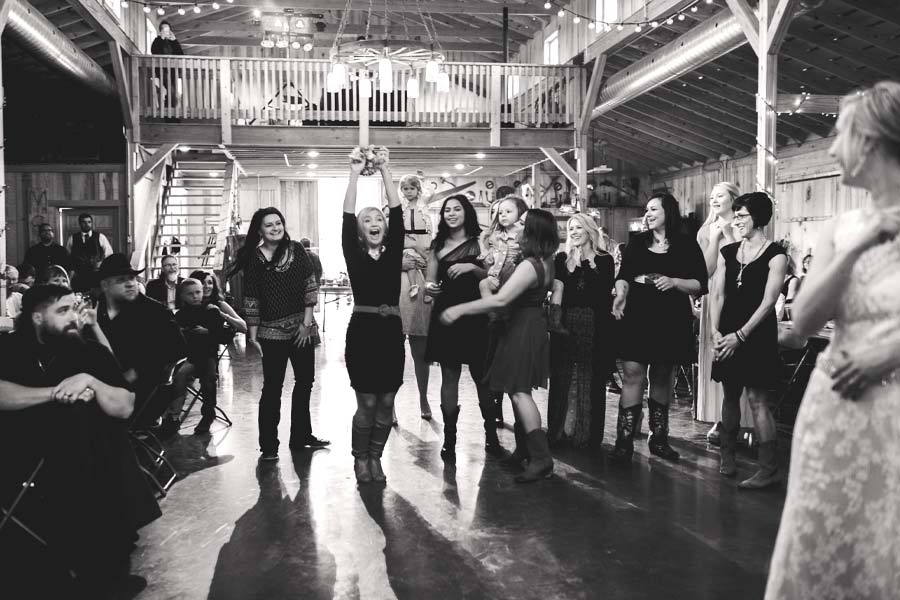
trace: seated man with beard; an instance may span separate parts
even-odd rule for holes
[[[0,504],[7,507],[40,460],[45,461],[15,514],[48,543],[45,550],[12,522],[0,535],[4,593],[12,597],[108,598],[118,578],[127,574],[128,559],[139,528],[160,516],[159,508],[142,475],[127,436],[126,420],[133,411],[134,396],[121,374],[115,359],[105,347],[82,338],[75,296],[66,286],[44,285],[26,290],[15,333],[0,338],[0,450]],[[27,594],[17,594],[20,585],[27,585]]]

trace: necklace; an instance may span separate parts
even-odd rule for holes
[[[382,248],[377,248],[379,249],[370,249],[368,250],[368,254],[375,260],[379,260],[382,253]]]
[[[654,245],[660,246],[659,247],[664,250],[667,250],[669,246],[669,242],[667,238],[664,238],[660,240],[654,238]]]
[[[740,251],[741,256],[739,271],[736,281],[737,286],[739,290],[742,285],[742,277],[745,267],[756,260],[761,254],[764,249],[767,245],[767,241],[763,241],[752,260],[747,263],[743,262],[746,258],[744,249],[746,243],[746,239],[741,242]]]

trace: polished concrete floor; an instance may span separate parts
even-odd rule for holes
[[[355,405],[343,362],[343,331],[350,307],[330,305],[325,339],[317,354],[318,373],[312,402],[315,434],[333,441],[331,449],[290,454],[286,446],[289,402],[284,405],[281,461],[258,464],[255,417],[262,376],[257,358],[233,349],[222,365],[220,401],[235,423],[232,428],[216,422],[211,436],[190,436],[198,409],[169,447],[182,477],[161,502],[163,517],[143,530],[133,558],[133,573],[147,584],[135,597],[142,599],[480,599],[761,599],[783,501],[783,491],[744,492],[717,474],[717,454],[705,444],[705,426],[691,422],[686,399],[673,417],[673,443],[683,454],[677,465],[649,457],[645,439],[639,441],[633,465],[616,469],[588,450],[556,450],[556,478],[524,487],[513,483],[509,472],[484,456],[481,424],[473,387],[465,372],[462,381],[459,456],[455,467],[445,465],[439,457],[442,426],[438,407],[440,371],[433,367],[430,396],[436,417],[430,424],[420,419],[410,359],[405,383],[398,396],[399,428],[394,429],[384,457],[387,485],[356,486],[350,453],[350,424]],[[608,397],[606,444],[614,441],[615,396]],[[752,472],[748,454],[741,456],[742,475]],[[502,431],[501,440],[511,448],[512,431]],[[537,396],[543,412],[547,395]]]

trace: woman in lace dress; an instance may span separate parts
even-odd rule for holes
[[[842,164],[842,183],[871,191],[871,206],[838,214],[821,231],[813,265],[794,304],[794,329],[797,336],[810,336],[832,318],[835,322],[834,337],[828,349],[820,355],[796,420],[787,498],[772,560],[766,595],[766,599],[897,599],[900,588],[900,300],[900,198],[900,83],[882,82],[863,92],[845,97],[837,124],[837,136],[829,152]]]

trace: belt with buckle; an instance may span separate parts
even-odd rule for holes
[[[400,317],[400,310],[398,306],[391,306],[384,304],[379,306],[375,306],[355,305],[353,309],[354,313],[376,314],[382,317],[395,316]]]

